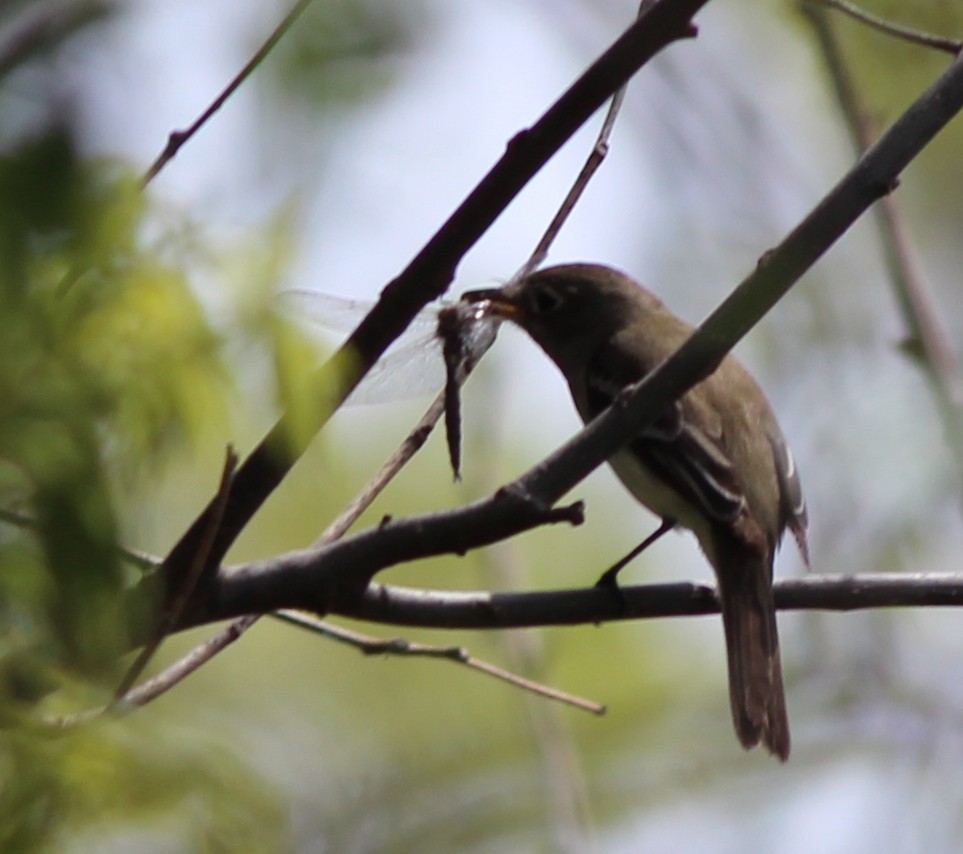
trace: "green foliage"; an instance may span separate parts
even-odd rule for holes
[[[116,682],[126,647],[123,590],[128,579],[118,548],[138,475],[157,473],[173,451],[193,442],[212,418],[223,421],[225,378],[218,339],[210,329],[183,271],[146,238],[152,227],[148,205],[135,180],[122,168],[81,158],[68,128],[53,128],[0,156],[0,507],[19,507],[32,521],[31,529],[0,527],[0,850],[49,850],[50,840],[89,831],[94,838],[158,824],[164,834],[209,851],[258,851],[278,848],[279,817],[271,799],[235,754],[182,739],[156,722],[133,726],[114,721],[61,734],[38,722],[42,713],[95,706]]]
[[[0,513],[0,771],[0,851],[101,850],[105,841],[126,840],[134,850],[158,836],[188,851],[282,851],[282,816],[267,785],[254,775],[241,752],[213,726],[208,736],[148,712],[61,731],[48,716],[98,707],[117,683],[127,651],[125,593],[133,572],[119,557],[132,523],[164,514],[154,494],[173,465],[226,420],[230,388],[220,340],[201,307],[191,267],[196,228],[155,210],[139,179],[125,165],[84,155],[68,108],[48,113],[55,118],[24,125],[17,107],[30,98],[42,105],[49,93],[32,78],[6,72],[57,62],[57,47],[104,8],[81,0],[52,17],[28,4],[0,9],[0,86],[0,146]]]
[[[280,815],[264,788],[256,784],[235,756],[212,745],[185,744],[178,731],[128,722],[111,721],[108,725],[43,736],[31,730],[11,731],[0,735],[0,775],[7,782],[0,797],[0,850],[23,852],[50,850],[50,840],[59,840],[58,850],[69,849],[69,841],[88,833],[92,838],[156,826],[200,851],[279,851]],[[184,809],[186,796],[190,796],[190,809]]]
[[[87,674],[109,673],[123,647],[120,593],[123,575],[117,550],[118,521],[114,491],[117,478],[159,460],[163,450],[195,429],[216,403],[211,383],[218,378],[217,345],[181,272],[165,263],[143,241],[144,202],[134,181],[119,168],[82,161],[66,128],[54,128],[0,158],[0,429],[0,498],[24,504],[36,521],[35,549],[16,546],[15,572],[2,572],[3,607],[30,623],[38,643],[47,644],[58,663]]]

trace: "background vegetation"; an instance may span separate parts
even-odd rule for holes
[[[140,180],[173,129],[186,127],[251,55],[287,8],[264,2],[31,3],[0,2],[0,507],[30,516],[35,526],[0,526],[0,849],[14,851],[332,851],[659,850],[827,852],[955,850],[961,805],[960,613],[930,609],[781,617],[795,753],[787,766],[740,750],[730,731],[719,620],[693,619],[508,633],[404,633],[413,639],[466,645],[474,654],[608,705],[602,719],[551,704],[443,661],[370,658],[301,630],[267,621],[172,692],[133,714],[62,732],[44,721],[105,702],[126,665],[122,592],[140,572],[120,558],[117,544],[164,555],[215,489],[227,441],[247,451],[295,396],[297,365],[314,357],[279,334],[273,311],[276,291],[297,286],[370,299],[411,257],[503,150],[623,28],[634,12],[628,3],[397,4],[376,0],[314,3],[248,82],[145,190]],[[854,155],[814,28],[795,3],[715,2],[699,16],[700,37],[670,50],[633,83],[608,158],[549,260],[599,260],[631,270],[691,321],[701,319],[852,163]],[[884,260],[886,241],[866,217],[739,349],[769,393],[801,466],[812,513],[812,554],[819,573],[959,570],[961,481],[940,409],[918,361]],[[380,500],[368,518],[455,506],[487,492],[552,449],[578,425],[561,380],[522,336],[505,335],[466,389],[466,480],[453,486],[438,436]],[[540,531],[495,549],[392,571],[389,580],[438,588],[513,589],[586,585],[654,525],[603,468],[576,492],[588,502],[587,526]],[[417,401],[343,411],[245,533],[229,560],[271,555],[309,543],[404,434],[422,407]],[[897,199],[946,339],[958,349],[962,334],[960,122],[953,125],[907,170]],[[831,18],[867,118],[883,128],[942,71],[946,56]],[[509,276],[524,259],[563,195],[595,132],[590,127],[553,161],[460,267],[459,290]],[[663,541],[631,571],[644,580],[708,577],[691,537]],[[879,3],[871,10],[944,35],[963,34],[963,13],[951,2]],[[202,630],[171,638],[155,664],[158,669],[210,633]],[[802,572],[788,548],[776,571]]]

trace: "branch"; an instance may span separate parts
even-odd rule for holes
[[[176,156],[179,151],[224,104],[240,86],[256,69],[305,10],[312,0],[298,0],[298,1],[238,74],[230,82],[199,117],[185,130],[177,130],[170,133],[165,147],[141,179],[141,186],[144,187],[151,182],[162,169]]]
[[[322,621],[309,615],[290,611],[283,611],[276,614],[281,619],[357,649],[366,656],[387,655],[406,657],[423,657],[448,660],[513,685],[543,698],[554,700],[597,715],[605,714],[605,706],[548,686],[498,667],[475,657],[462,646],[438,646],[412,642],[402,638],[380,639]]]
[[[613,93],[611,102],[593,147],[580,172],[555,215],[533,251],[522,267],[516,272],[510,281],[517,281],[527,276],[540,266],[548,255],[549,249],[597,170],[601,165],[608,153],[609,147],[608,142],[622,106],[627,88],[627,82]],[[639,17],[644,13],[646,6],[644,1],[639,10]]]
[[[390,523],[334,545],[224,571],[184,621],[188,625],[247,613],[286,608],[303,608],[325,613],[332,609],[350,612],[352,597],[359,596],[375,572],[398,563],[446,553],[460,554],[546,522],[546,510],[668,405],[716,367],[725,354],[860,215],[875,200],[896,185],[899,173],[963,105],[963,59],[959,59],[912,105],[780,245],[762,258],[758,266],[670,359],[552,455],[490,498],[453,511]]]
[[[530,129],[521,132],[510,142],[504,155],[397,278],[386,286],[377,304],[331,360],[320,370],[318,387],[333,389],[327,400],[319,402],[311,424],[296,431],[288,419],[283,417],[242,464],[236,474],[209,563],[217,565],[241,531],[301,455],[314,434],[424,305],[444,294],[461,259],[527,183],[604,101],[645,63],[670,43],[695,33],[689,19],[709,0],[662,0],[651,7],[608,49]],[[214,510],[209,503],[177,543],[164,561],[164,579],[169,596],[190,563]]]
[[[504,629],[591,624],[602,622],[706,615],[720,612],[715,587],[690,581],[649,585],[621,586],[619,598],[597,587],[559,590],[500,593],[485,591],[454,591],[418,589],[372,583],[359,598],[341,602],[336,612],[341,616],[397,626],[452,630]],[[811,575],[774,583],[775,601],[778,610],[797,611],[821,610],[839,612],[884,608],[963,606],[963,573],[869,573],[850,576]]]
[[[931,291],[912,246],[904,218],[895,199],[888,195],[877,210],[877,226],[881,235],[886,267],[913,347],[907,348],[921,363],[931,386],[951,451],[954,455],[959,475],[963,482],[963,379],[948,336],[941,322]],[[855,151],[859,154],[871,147],[874,141],[874,132],[865,107],[858,94],[851,74],[828,15],[809,1],[802,7],[814,29],[844,119]]]
[[[897,186],[899,174],[963,107],[963,58],[957,58],[942,76],[910,106],[828,194],[778,246],[763,255],[756,268],[701,325],[678,351],[635,386],[633,391],[610,408],[514,485],[517,489],[550,506],[647,425],[673,401],[713,372],[731,348],[786,294],[793,285],[872,204]]]
[[[447,554],[464,554],[467,550],[488,545],[542,525],[564,523],[576,525],[584,521],[581,502],[558,508],[544,506],[510,486],[490,497],[451,511],[416,516],[401,520],[386,519],[380,526],[338,541],[260,561],[223,569],[206,591],[200,591],[182,615],[178,628],[186,628],[222,619],[285,609],[305,610],[321,614],[349,609],[365,590],[374,575],[389,567],[426,557]],[[130,626],[133,640],[138,643],[145,629],[141,626]]]
[[[501,629],[558,625],[590,624],[607,621],[692,616],[719,613],[719,605],[714,586],[682,582],[654,585],[620,586],[621,598],[598,588],[509,593],[436,591],[373,584],[352,608],[341,615],[374,622],[413,627],[445,629]],[[880,573],[843,576],[810,575],[773,584],[777,610],[848,611],[895,607],[963,607],[963,573]]]
[[[804,5],[824,6],[835,9],[859,22],[888,35],[914,44],[950,53],[955,56],[960,54],[963,49],[963,42],[957,40],[919,31],[912,28],[897,24],[872,14],[845,0],[804,0]]]

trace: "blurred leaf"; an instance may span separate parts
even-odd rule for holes
[[[279,46],[278,88],[283,95],[296,98],[315,110],[331,104],[350,104],[376,93],[390,81],[393,71],[391,62],[407,50],[417,34],[423,33],[425,26],[424,13],[419,4],[399,4],[381,0],[339,0],[312,5],[298,25]]]
[[[115,838],[120,831],[148,822],[173,841],[179,838],[206,851],[250,851],[281,850],[281,813],[268,792],[237,754],[228,752],[212,744],[183,743],[183,732],[117,720],[39,739],[36,731],[8,732],[0,736],[0,772],[5,782],[0,794],[0,851],[51,851],[51,843],[60,841],[56,850],[68,850],[71,842],[88,837],[83,850],[102,850],[97,839]]]
[[[120,594],[123,578],[116,545],[119,525],[115,503],[118,478],[156,466],[166,451],[198,430],[221,409],[225,375],[219,360],[219,347],[182,272],[161,258],[144,238],[146,203],[131,175],[113,165],[82,160],[67,128],[56,127],[26,142],[0,159],[0,406],[0,458],[7,463],[0,481],[0,499],[18,498],[35,516],[37,550],[0,549],[0,557],[14,557],[3,573],[0,608],[27,625],[26,635],[67,669],[102,675],[112,672],[124,644]]]

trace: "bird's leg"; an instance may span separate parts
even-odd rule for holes
[[[594,587],[614,590],[618,589],[617,577],[620,571],[636,557],[665,534],[676,526],[676,520],[667,517],[663,519],[659,528],[645,539],[630,552],[602,574],[596,583]]]

